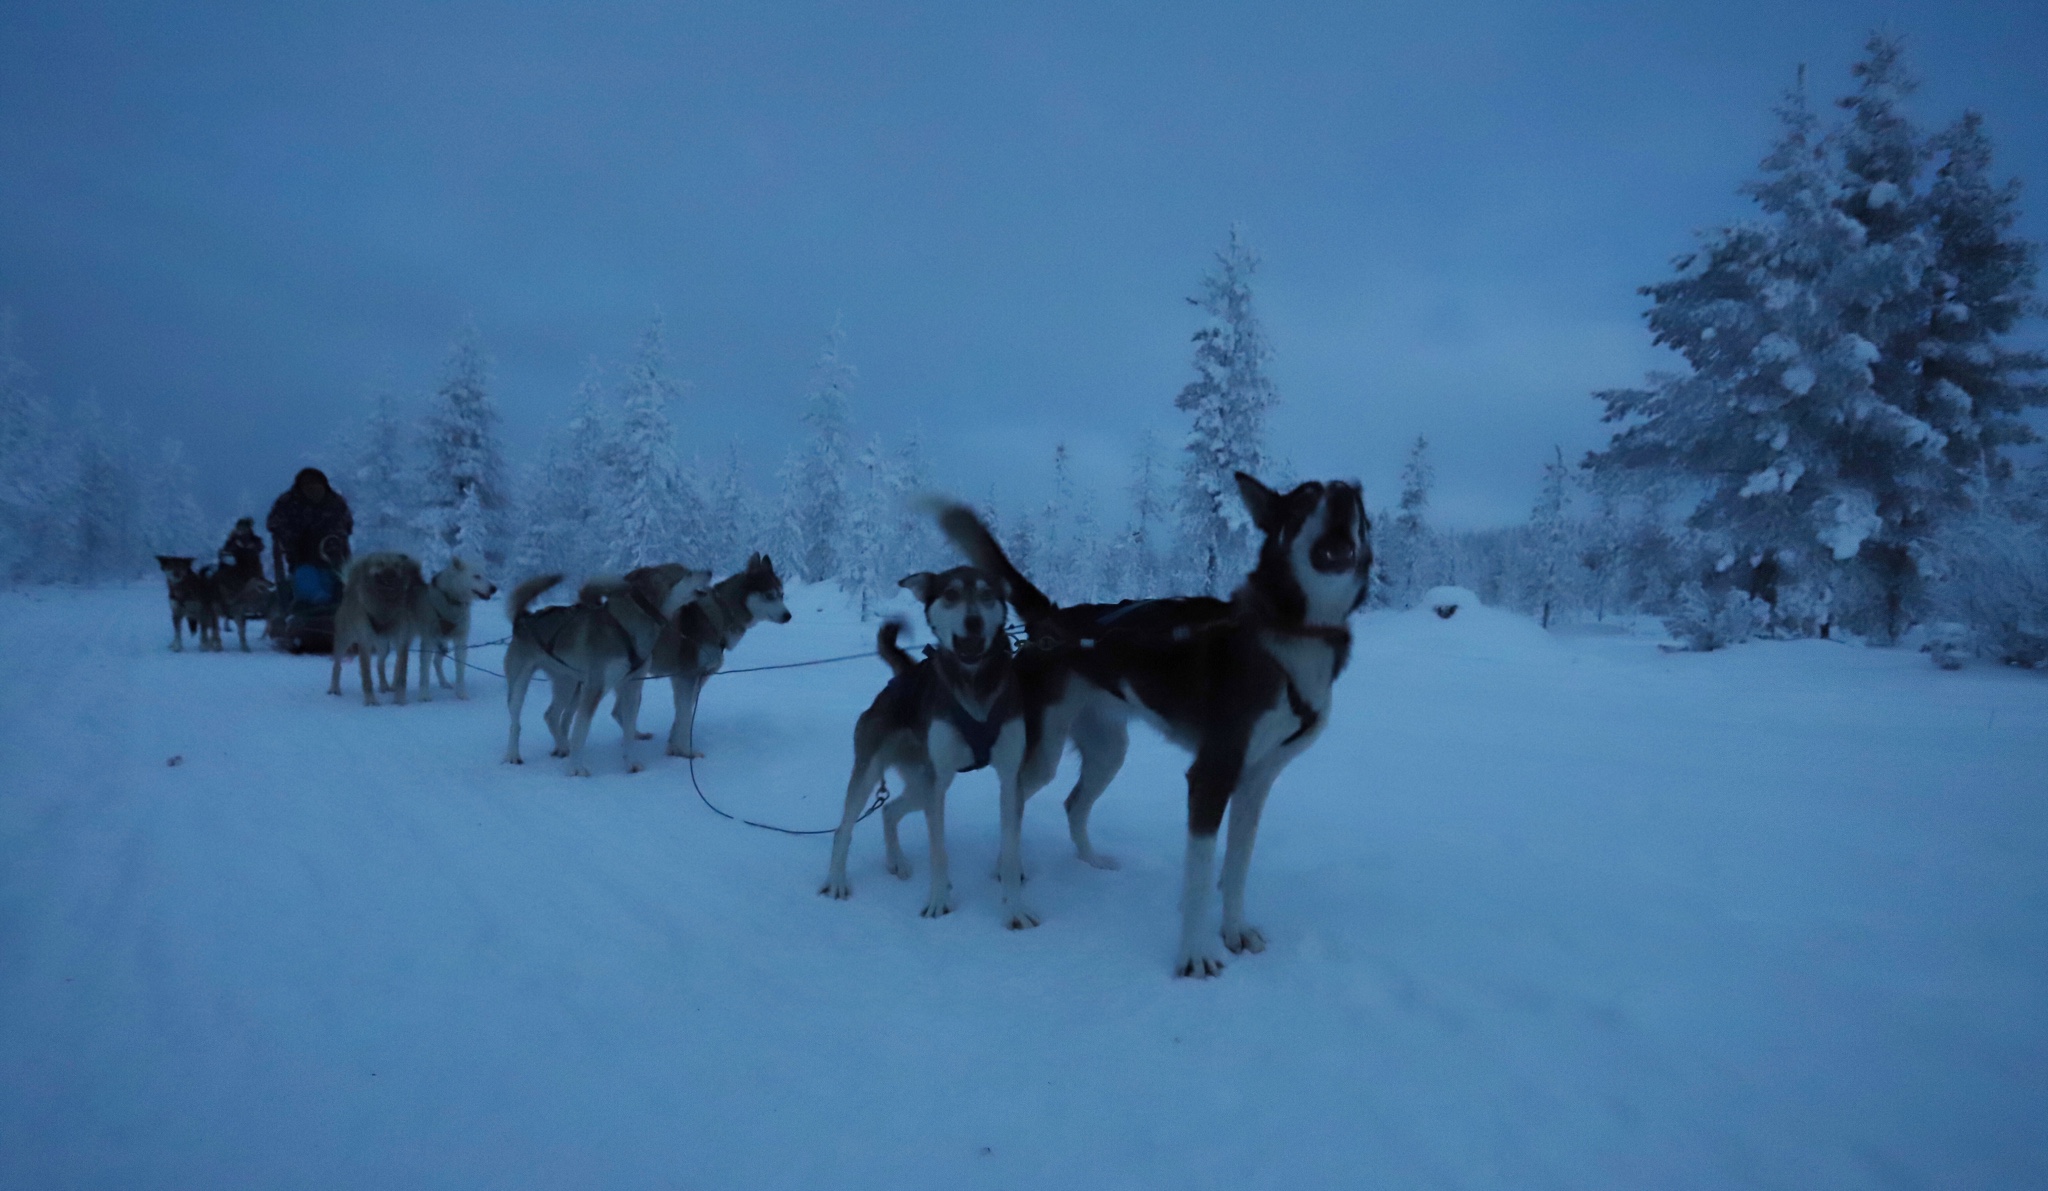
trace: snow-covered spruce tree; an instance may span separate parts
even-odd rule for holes
[[[1943,654],[1971,653],[2007,664],[2034,667],[2048,665],[2048,467],[2036,467],[1997,485],[1995,493],[1944,531],[1938,550],[1938,577],[1933,584],[1932,603],[1941,625],[1935,633],[1936,660],[1952,669],[1960,660]]]
[[[762,548],[758,539],[760,519],[755,496],[746,476],[739,439],[735,439],[728,444],[727,452],[707,494],[706,545],[703,564],[722,576],[742,569],[750,553]]]
[[[855,380],[855,369],[843,360],[844,331],[835,321],[813,372],[802,417],[807,432],[804,441],[793,451],[783,466],[782,530],[796,575],[814,583],[837,577],[840,568],[839,539],[842,534],[848,476],[852,453],[850,396]]]
[[[634,363],[629,367],[621,393],[619,422],[611,453],[611,490],[617,501],[617,536],[610,564],[619,571],[664,562],[685,561],[695,566],[704,546],[702,500],[680,467],[669,408],[680,396],[680,389],[669,376],[669,360],[662,319],[657,316],[643,335]]]
[[[20,356],[13,311],[0,309],[0,584],[45,581],[61,577],[68,540],[59,499],[63,478],[60,438],[50,406],[34,386],[34,372]]]
[[[1130,503],[1130,519],[1121,566],[1105,567],[1105,579],[1112,598],[1160,596],[1166,594],[1172,584],[1167,582],[1169,540],[1165,535],[1170,504],[1163,490],[1164,470],[1158,436],[1149,429],[1143,433],[1132,462],[1127,491]]]
[[[204,566],[212,564],[212,553],[226,533],[212,534],[194,492],[194,471],[185,459],[181,442],[166,438],[160,443],[157,458],[148,470],[143,488],[141,512],[145,548],[152,554],[191,556]]]
[[[1434,536],[1427,525],[1426,516],[1434,478],[1426,437],[1418,435],[1401,470],[1401,491],[1394,514],[1375,535],[1375,571],[1372,598],[1377,607],[1409,607],[1425,589],[1436,584],[1437,572],[1434,562]]]
[[[595,359],[589,361],[566,420],[549,435],[534,487],[519,573],[559,572],[572,576],[586,577],[605,570],[617,546],[617,503],[611,497],[614,420],[606,398],[604,371]]]
[[[1252,527],[1237,491],[1233,473],[1242,471],[1269,479],[1265,445],[1265,418],[1279,398],[1265,368],[1272,354],[1253,309],[1252,279],[1260,260],[1233,225],[1226,248],[1216,255],[1217,267],[1203,278],[1201,295],[1187,300],[1207,313],[1209,322],[1193,335],[1195,378],[1175,398],[1176,407],[1189,413],[1193,422],[1184,446],[1179,505],[1181,533],[1203,593],[1224,595],[1252,565]]]
[[[430,575],[460,552],[489,569],[500,569],[506,563],[508,494],[505,482],[506,470],[499,438],[499,413],[488,391],[489,363],[474,325],[464,327],[449,350],[442,382],[421,422],[420,508],[416,522],[422,532],[421,560]]]
[[[913,425],[896,451],[889,474],[893,486],[892,503],[888,511],[893,517],[891,582],[914,572],[944,569],[952,553],[938,533],[932,518],[916,501],[933,489],[930,464],[925,451],[921,426]]]
[[[841,588],[855,599],[861,617],[867,617],[892,595],[903,572],[896,570],[895,552],[890,544],[897,518],[894,507],[896,494],[890,457],[879,434],[874,434],[855,459],[839,536],[840,557],[838,578]]]
[[[1924,422],[1882,399],[1873,370],[1922,271],[1926,254],[1901,241],[1878,243],[1843,209],[1851,188],[1833,162],[1805,98],[1803,80],[1778,108],[1785,133],[1764,164],[1764,178],[1743,188],[1761,207],[1765,217],[1709,233],[1699,251],[1678,260],[1678,277],[1643,289],[1655,302],[1647,317],[1657,342],[1682,353],[1691,369],[1683,374],[1653,374],[1648,388],[1602,391],[1606,420],[1626,425],[1588,464],[1596,469],[1639,468],[1684,478],[1700,493],[1689,523],[1717,546],[1725,560],[1752,567],[1768,562],[1780,581],[1828,585],[1831,565],[1857,557],[1865,542],[1901,525],[1900,481],[1940,456],[1940,435]]]
[[[1564,609],[1574,578],[1573,569],[1577,564],[1572,528],[1567,515],[1570,475],[1560,448],[1554,448],[1554,459],[1544,464],[1544,474],[1531,516],[1527,541],[1530,558],[1528,573],[1531,581],[1530,604],[1537,613],[1542,627],[1549,628],[1553,617]]]
[[[351,506],[355,526],[353,545],[358,552],[383,551],[413,552],[418,549],[419,476],[410,459],[406,417],[399,398],[390,384],[379,384],[370,395],[368,412],[349,445],[347,470],[342,491]]]
[[[110,422],[96,400],[90,396],[77,404],[69,438],[70,465],[66,470],[67,487],[57,498],[70,535],[63,577],[78,583],[130,578],[140,573],[149,556],[139,533],[140,495],[129,426]]]

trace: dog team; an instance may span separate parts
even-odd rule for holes
[[[1144,720],[1187,752],[1187,834],[1175,975],[1213,977],[1225,967],[1210,941],[1210,882],[1222,890],[1220,941],[1230,953],[1260,953],[1266,940],[1245,918],[1245,884],[1263,807],[1277,776],[1321,734],[1352,643],[1348,620],[1365,601],[1372,560],[1370,525],[1357,483],[1308,481],[1281,493],[1240,472],[1235,481],[1260,541],[1255,566],[1228,600],[1197,596],[1058,606],[1016,568],[979,516],[963,505],[933,501],[930,511],[968,564],[901,580],[920,605],[933,642],[915,659],[898,644],[904,624],[890,620],[877,631],[877,652],[893,676],[855,723],[853,764],[821,894],[842,900],[853,893],[847,870],[854,825],[888,770],[897,773],[902,791],[882,808],[886,871],[904,880],[912,874],[898,835],[905,815],[924,813],[931,871],[923,915],[941,917],[955,906],[944,831],[946,794],[956,774],[991,768],[1000,792],[998,873],[1006,925],[1019,930],[1040,924],[1024,895],[1020,831],[1025,803],[1051,780],[1068,746],[1079,756],[1079,777],[1063,803],[1078,858],[1101,869],[1117,865],[1090,843],[1089,813],[1124,762],[1131,718]],[[791,620],[772,560],[756,553],[740,571],[714,583],[710,572],[667,563],[584,583],[572,604],[532,607],[562,576],[535,576],[512,590],[506,668],[509,732],[505,762],[518,764],[522,708],[533,676],[547,673],[552,695],[543,720],[572,774],[588,775],[582,752],[598,707],[611,694],[628,769],[634,771],[642,681],[667,677],[675,697],[667,753],[695,758],[694,714],[702,686],[754,625]],[[410,644],[420,642],[422,698],[452,652],[457,696],[463,696],[471,602],[490,598],[496,587],[458,560],[429,580],[407,555],[364,554],[348,566],[335,622],[331,693],[339,694],[343,657],[356,654],[366,704],[382,689],[404,702]],[[174,617],[207,623],[189,559],[164,559]],[[1014,645],[1006,629],[1013,609],[1025,635]],[[384,660],[395,653],[395,685],[385,681]],[[1214,868],[1228,810],[1219,881]]]

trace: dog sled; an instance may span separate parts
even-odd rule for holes
[[[293,654],[330,654],[333,649],[336,615],[343,595],[343,578],[340,568],[324,559],[318,562],[303,562],[293,569],[277,587],[274,637],[280,649]]]

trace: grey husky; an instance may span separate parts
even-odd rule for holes
[[[364,704],[377,706],[376,690],[389,690],[396,704],[405,704],[410,645],[417,631],[417,603],[426,585],[419,562],[407,555],[390,551],[358,555],[350,564],[344,580],[342,599],[336,611],[329,694],[340,696],[342,664],[352,650],[358,657]],[[385,657],[395,655],[394,682],[385,681]],[[373,658],[378,684],[372,685]]]
[[[434,576],[422,594],[417,616],[420,648],[420,698],[431,702],[435,679],[444,688],[451,687],[442,666],[452,650],[455,666],[455,682],[451,685],[458,699],[467,699],[466,677],[472,602],[489,599],[498,591],[495,584],[458,557]]]
[[[1188,781],[1188,830],[1175,975],[1209,977],[1225,966],[1207,941],[1209,892],[1217,835],[1228,807],[1229,833],[1221,877],[1223,942],[1232,953],[1260,952],[1267,944],[1243,916],[1245,883],[1262,807],[1278,774],[1313,743],[1328,720],[1334,682],[1347,663],[1351,642],[1348,619],[1364,601],[1372,558],[1368,521],[1358,484],[1306,482],[1282,494],[1239,472],[1238,490],[1262,539],[1256,566],[1228,602],[1199,597],[1059,608],[1019,573],[972,510],[956,505],[941,508],[940,525],[976,566],[1005,580],[1011,603],[1026,626],[1036,664],[1044,667],[1026,709],[1033,742],[1019,782],[1025,797],[1048,782],[1067,739],[1082,755],[1081,779],[1066,801],[1071,833],[1086,858],[1088,811],[1121,764],[1131,714],[1144,718],[1193,755]]]
[[[541,575],[518,584],[511,598],[513,637],[505,656],[510,727],[505,762],[518,764],[521,717],[526,691],[536,671],[547,672],[553,692],[545,718],[554,739],[553,755],[568,758],[571,775],[589,776],[581,752],[597,707],[609,691],[637,705],[639,681],[645,676],[657,639],[663,635],[679,607],[705,593],[710,573],[671,563],[637,569],[620,578],[596,578],[582,586],[576,604],[527,610],[533,600],[560,581],[561,575]],[[628,730],[623,746],[629,772],[640,770],[631,750],[637,736]]]
[[[903,784],[902,794],[883,808],[887,871],[905,880],[912,874],[899,842],[898,823],[906,813],[922,810],[926,817],[932,873],[924,917],[940,917],[954,908],[944,830],[945,798],[955,774],[990,766],[997,776],[1001,795],[1002,848],[998,869],[1010,929],[1038,926],[1039,918],[1023,901],[1020,845],[1022,801],[1017,778],[1027,745],[1023,708],[1008,636],[1003,583],[969,566],[937,574],[918,572],[900,581],[923,603],[926,620],[937,643],[922,661],[914,661],[896,644],[901,624],[888,622],[878,632],[877,651],[895,675],[855,724],[853,768],[822,894],[841,900],[852,895],[846,869],[853,828],[863,807],[887,769],[895,769]]]
[[[668,675],[674,696],[675,717],[667,740],[668,755],[695,758],[703,756],[694,747],[694,715],[704,682],[722,667],[726,652],[736,647],[750,628],[760,622],[788,623],[792,618],[784,600],[783,585],[768,556],[753,553],[744,568],[711,586],[700,598],[682,605],[674,614],[668,627],[652,644],[650,675]],[[636,682],[615,701],[614,715],[629,739],[650,739],[636,728],[641,692]]]

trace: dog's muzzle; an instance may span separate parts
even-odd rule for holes
[[[1336,539],[1324,538],[1311,548],[1309,560],[1314,569],[1323,574],[1340,574],[1355,569],[1358,559],[1357,545],[1348,539],[1340,538]]]

